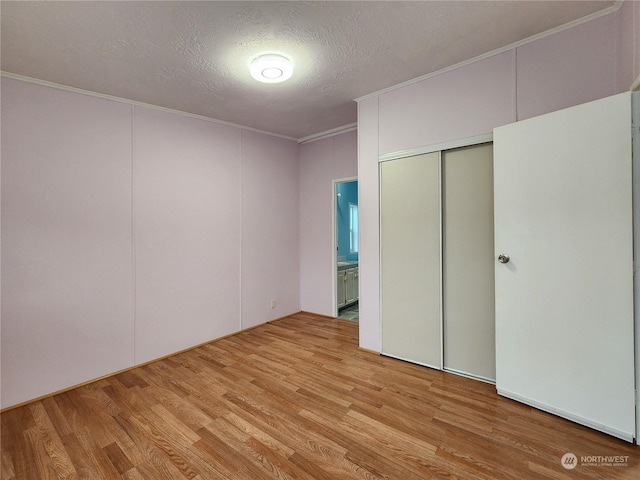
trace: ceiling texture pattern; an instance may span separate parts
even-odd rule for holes
[[[1,71],[199,115],[298,139],[356,122],[356,106],[353,99],[405,82],[503,47],[617,5],[615,1],[433,1],[247,2],[243,1],[157,2],[104,1],[76,2],[49,1],[45,2],[2,1],[0,5],[1,21]],[[295,67],[292,79],[280,84],[260,84],[250,77],[248,63],[257,55],[270,52],[281,52],[293,58]]]

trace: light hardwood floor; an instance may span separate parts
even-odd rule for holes
[[[496,395],[494,386],[358,350],[358,324],[300,313],[136,369],[3,413],[2,418],[2,479],[80,478],[85,479],[325,479],[522,479],[640,479],[640,448]],[[628,456],[628,466],[578,466],[572,470],[563,469],[559,460],[568,451],[580,456],[605,455]]]

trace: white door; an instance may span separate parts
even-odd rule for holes
[[[381,280],[382,353],[390,356],[441,369],[442,365],[441,302],[440,156],[437,152],[380,163]]]
[[[626,93],[494,129],[495,255],[503,254],[509,257],[508,263],[496,263],[496,376],[498,393],[630,441],[635,431],[634,386],[631,133],[631,97]]]

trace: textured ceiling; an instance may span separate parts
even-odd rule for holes
[[[356,122],[356,106],[353,99],[438,70],[510,44],[609,7],[614,1],[490,1],[270,2],[114,2],[22,2],[1,1],[1,67],[3,71],[218,119],[295,138],[300,138]],[[268,51],[283,52],[295,59],[294,77],[282,84],[260,84],[251,78],[247,66],[251,58]]]

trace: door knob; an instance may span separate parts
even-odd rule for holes
[[[505,264],[509,262],[510,261],[510,257],[508,255],[500,254],[498,257],[498,261],[501,263]]]

